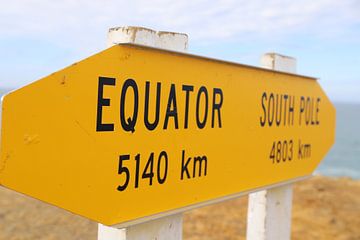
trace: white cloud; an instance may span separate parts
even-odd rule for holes
[[[124,1],[114,0],[95,0],[91,1],[79,0],[64,0],[60,1],[44,0],[14,0],[1,3],[0,14],[0,36],[27,36],[37,38],[49,38],[61,42],[71,42],[67,39],[86,42],[93,38],[104,38],[105,33],[108,28],[120,25],[139,25],[164,30],[182,31],[189,33],[192,39],[206,41],[210,41],[247,38],[254,36],[284,36],[304,30],[310,34],[333,35],[345,30],[352,25],[360,23],[360,2],[349,0],[300,0],[296,2],[292,0],[255,1],[223,0],[218,1],[204,0],[180,1],[158,0],[149,1],[145,0]]]
[[[2,66],[0,78],[12,80],[13,85],[27,83],[47,73],[57,70],[59,66],[64,66],[105,48],[106,31],[112,27],[119,26],[136,25],[160,30],[182,32],[188,33],[190,37],[190,46],[204,44],[206,48],[223,45],[235,46],[262,43],[262,51],[275,46],[281,46],[282,51],[286,48],[299,51],[308,50],[306,57],[316,63],[318,76],[328,76],[330,63],[322,60],[327,57],[315,54],[324,54],[335,61],[331,66],[336,74],[338,66],[349,64],[349,69],[343,73],[349,76],[353,85],[334,84],[335,80],[340,82],[343,76],[329,77],[333,82],[326,81],[330,95],[338,99],[358,99],[359,83],[355,80],[359,79],[357,67],[343,61],[349,55],[356,56],[351,59],[359,59],[355,47],[341,48],[346,52],[339,55],[339,51],[334,51],[334,46],[344,46],[351,40],[351,46],[357,46],[360,42],[360,0],[273,0],[269,1],[257,0],[180,0],[176,1],[172,0],[69,0],[0,0],[0,44],[0,53],[11,56],[10,61],[4,57],[0,64]],[[32,51],[26,56],[17,56],[16,45],[11,42],[18,42],[30,40],[29,48],[36,44],[35,51],[42,51],[35,55]],[[330,49],[322,50],[319,44],[324,43],[331,43]],[[66,51],[67,59],[58,52]],[[48,45],[46,49],[41,49],[42,44]],[[1,84],[11,84],[0,79]],[[248,51],[241,51],[241,54],[250,54]],[[53,58],[62,58],[53,63]],[[250,58],[255,58],[252,52]],[[310,72],[315,72],[312,66]],[[23,70],[13,71],[18,68]],[[4,69],[4,65],[10,68]]]

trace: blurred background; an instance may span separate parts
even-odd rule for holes
[[[274,52],[297,58],[297,72],[302,75],[318,77],[321,85],[337,108],[337,132],[336,143],[316,172],[322,175],[360,179],[360,1],[353,0],[297,0],[250,1],[238,0],[203,0],[181,1],[157,0],[148,1],[144,0],[123,1],[115,0],[64,0],[60,1],[42,0],[14,0],[10,1],[0,0],[0,95],[29,83],[104,49],[106,45],[106,35],[109,28],[119,26],[139,26],[166,31],[183,32],[189,35],[189,53],[258,66],[261,55],[268,52]],[[360,214],[359,207],[352,210]],[[0,233],[0,239],[10,239],[5,237]],[[19,237],[18,239],[36,239]],[[356,185],[357,192],[360,185]]]

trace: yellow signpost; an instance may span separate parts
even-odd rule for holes
[[[334,142],[335,109],[315,79],[184,54],[139,46],[117,45],[6,95],[2,103],[1,157],[0,162],[0,184],[12,189],[107,225],[119,224],[123,226],[228,198],[244,193],[285,183],[310,175],[323,158]]]

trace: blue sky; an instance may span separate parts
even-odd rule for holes
[[[105,48],[107,30],[111,27],[120,26],[142,26],[159,30],[188,33],[190,38],[189,51],[196,54],[258,66],[261,54],[268,52],[276,52],[298,58],[298,74],[319,77],[322,86],[333,101],[360,102],[360,1],[344,0],[305,0],[291,1],[285,0],[263,1],[255,0],[251,1],[233,0],[212,1],[206,0],[179,1],[157,0],[150,1],[142,0],[128,1],[102,0],[84,1],[64,0],[60,1],[40,0],[16,0],[8,1],[0,0],[1,5],[0,12],[0,88],[15,88],[31,82],[95,53]]]

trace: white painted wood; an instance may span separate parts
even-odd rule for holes
[[[247,226],[247,240],[289,240],[291,237],[291,222],[292,200],[292,187],[291,183],[286,185],[256,192],[249,195]],[[265,68],[291,73],[296,73],[296,59],[289,57],[273,53],[269,53],[262,56],[261,61],[261,66]]]
[[[296,60],[295,58],[274,53],[267,53],[262,56],[260,62],[260,66],[264,68],[291,73],[295,73],[297,72],[296,67],[297,67]]]
[[[215,204],[234,199],[264,190],[273,188],[282,187],[282,186],[305,180],[311,177],[313,175],[306,175],[300,177],[266,186],[249,190],[249,191],[240,192],[213,199],[206,201],[187,206],[156,214],[147,216],[139,219],[136,219],[118,224],[112,225],[112,227],[117,228],[125,228],[131,226],[140,224],[149,221],[161,218],[168,216],[177,214],[189,211],[206,206]]]
[[[178,214],[161,218],[140,224],[121,229],[117,229],[112,227],[105,226],[99,223],[98,230],[98,240],[147,240],[151,240],[155,239],[160,240],[182,240],[182,214]]]
[[[169,50],[182,52],[186,52],[188,49],[188,37],[186,34],[182,33],[175,33],[171,32],[159,31],[158,33],[157,31],[158,39],[156,43],[156,47]]]
[[[247,224],[247,239],[252,240],[286,240],[290,239],[291,233],[291,221],[292,199],[292,186],[291,184],[280,187],[278,187],[253,193],[249,195],[248,215]]]
[[[117,44],[124,43],[130,43],[150,46],[154,47],[158,44],[156,44],[158,36],[157,37],[157,32],[151,29],[144,28],[140,27],[117,27],[115,28],[111,28],[108,33],[107,40],[107,46],[110,47]]]
[[[119,229],[107,226],[99,223],[98,226],[98,240],[123,240],[127,239],[126,236],[126,230],[125,228],[121,229]]]
[[[115,28],[111,28],[108,33],[107,46],[110,47],[117,44],[124,43],[130,43],[149,46],[153,47],[182,52],[186,52],[188,48],[188,36],[183,33],[177,33],[161,31],[153,31],[155,30],[139,27],[119,27]]]
[[[127,227],[128,228],[119,229],[98,224],[98,240],[148,240],[152,239],[161,240],[182,240],[182,214],[176,214],[165,217],[161,217],[155,220]],[[119,27],[110,29],[108,34],[107,45],[109,47],[121,43],[129,43],[138,44],[175,51],[186,52],[188,45],[188,38],[187,34],[167,32],[158,32],[150,29],[139,27]]]

